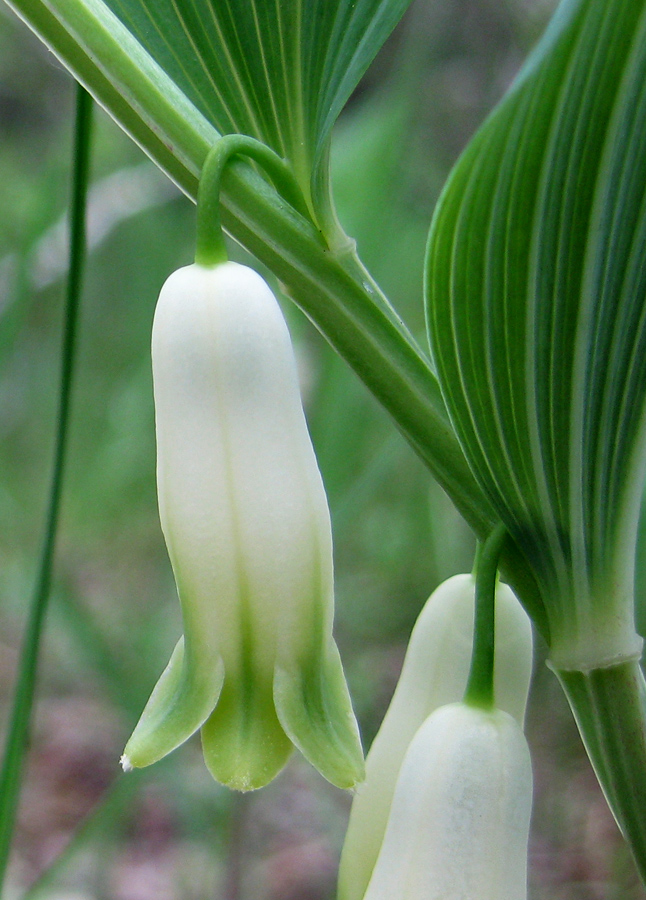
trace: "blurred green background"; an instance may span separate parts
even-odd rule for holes
[[[82,309],[79,365],[61,530],[34,730],[6,896],[77,900],[202,900],[327,900],[334,896],[336,869],[351,797],[326,784],[296,753],[284,773],[267,789],[249,796],[234,795],[212,782],[203,765],[197,737],[153,768],[124,777],[118,769],[119,754],[180,631],[178,604],[156,512],[153,414],[149,353],[152,314],[160,286],[172,270],[191,261],[195,210],[104,114],[97,112],[89,217],[90,251]],[[0,731],[5,724],[28,600],[32,592],[50,471],[57,397],[72,119],[74,85],[51,54],[0,4],[0,647]],[[423,249],[433,206],[450,166],[484,116],[504,91],[547,21],[555,0],[416,0],[347,107],[334,134],[334,184],[341,221],[356,240],[363,260],[424,346],[421,290]],[[330,500],[334,528],[337,583],[336,632],[367,749],[394,688],[411,627],[428,594],[445,577],[471,568],[474,545],[469,531],[377,404],[297,310],[285,300],[284,307],[296,345],[309,424]],[[584,756],[571,718],[539,646],[528,728],[534,758],[537,801],[531,847],[531,897],[535,900],[643,899],[634,870]]]

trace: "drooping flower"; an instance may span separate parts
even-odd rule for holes
[[[473,641],[475,598],[475,580],[467,574],[452,577],[440,585],[428,599],[412,632],[398,685],[366,761],[366,780],[358,789],[354,798],[339,871],[338,900],[362,900],[368,884],[383,841],[395,787],[403,759],[416,732],[431,713],[440,706],[460,701],[464,694],[470,665]],[[532,634],[530,620],[508,585],[499,582],[496,592],[496,646],[495,687],[496,705],[523,724],[532,668]]]
[[[163,287],[154,316],[152,347],[157,447],[157,475],[160,518],[180,598],[184,632],[126,747],[123,765],[145,766],[163,757],[200,728],[206,764],[217,780],[239,790],[255,789],[269,782],[285,764],[294,744],[334,785],[350,787],[363,778],[363,761],[358,732],[333,634],[333,576],[331,530],[327,502],[303,412],[292,348],[286,324],[271,289],[255,271],[230,261],[213,267],[191,265],[172,274]]]
[[[532,798],[532,775],[529,751],[522,729],[513,717],[499,709],[484,711],[461,702],[437,708],[417,731],[404,758],[398,778],[384,839],[364,900],[527,900],[527,850]]]

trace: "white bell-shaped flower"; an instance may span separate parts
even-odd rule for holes
[[[454,576],[441,584],[428,599],[412,631],[401,674],[392,700],[366,760],[366,781],[356,789],[339,869],[338,900],[362,900],[383,840],[396,782],[404,756],[417,730],[432,712],[439,707],[461,700],[465,691],[472,655],[475,602],[475,581],[470,574]],[[524,719],[532,668],[532,632],[529,618],[508,586],[499,582],[496,591],[496,660],[494,681],[496,705],[514,717],[521,727]]]
[[[522,729],[512,716],[499,710],[486,711],[461,703],[441,707],[431,714],[414,736],[400,769],[384,839],[364,900],[527,900],[527,849],[532,799],[532,776],[530,755]]]
[[[181,601],[184,633],[156,687],[124,752],[124,766],[145,766],[163,757],[201,727],[205,760],[215,779],[240,790],[258,788],[272,779],[283,766],[294,744],[332,783],[349,788],[363,777],[363,762],[358,732],[333,634],[333,580],[331,528],[326,497],[304,417],[290,337],[278,303],[265,281],[251,268],[228,262],[212,267],[191,265],[170,275],[161,292],[154,317],[152,351],[157,443],[157,473],[160,518]]]

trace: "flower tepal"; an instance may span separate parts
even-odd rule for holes
[[[125,750],[124,763],[139,767],[159,760],[201,727],[205,762],[216,780],[242,791],[268,783],[282,768],[294,745],[333,784],[349,788],[363,778],[363,760],[358,732],[332,631],[333,585],[331,528],[325,493],[304,418],[289,333],[275,297],[257,272],[230,261],[214,266],[191,265],[172,274],[163,287],[155,313],[152,348],[156,422],[159,513],[181,603],[184,633],[157,685]]]
[[[365,895],[366,900],[527,900],[527,848],[532,796],[532,775],[529,751],[521,727],[513,717],[499,709],[485,710],[458,703],[437,708],[418,730],[404,758],[398,779],[383,844]]]
[[[383,841],[398,776],[407,750],[417,731],[435,709],[462,699],[467,683],[474,636],[475,580],[470,574],[452,576],[432,593],[422,611],[412,632],[400,678],[390,705],[366,759],[366,779],[355,794],[339,870],[338,900],[363,900]],[[497,583],[495,608],[496,658],[494,685],[497,706],[523,724],[532,668],[532,636],[530,620],[508,585]]]

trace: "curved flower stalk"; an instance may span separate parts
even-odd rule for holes
[[[160,518],[179,592],[184,632],[125,749],[124,766],[145,766],[163,757],[201,727],[205,760],[215,779],[240,791],[262,787],[284,766],[294,744],[333,784],[349,788],[364,777],[361,747],[337,648],[332,638],[333,586],[331,529],[325,493],[304,418],[290,338],[282,313],[269,287],[255,271],[230,261],[215,266],[191,265],[172,274],[163,287],[155,314],[152,343],[158,462],[157,469]]]
[[[415,735],[402,763],[383,844],[365,895],[366,900],[527,900],[527,848],[532,798],[532,775],[529,751],[521,728],[515,718],[498,709],[484,710],[460,703],[441,707],[431,714]]]
[[[466,688],[473,645],[475,593],[475,581],[472,575],[456,575],[443,583],[433,592],[423,609],[412,632],[400,678],[394,696],[366,760],[366,779],[354,798],[340,865],[338,895],[339,900],[362,900],[369,882],[383,841],[396,783],[404,757],[415,734],[427,717],[437,708],[461,700]],[[496,593],[496,661],[494,685],[497,706],[523,725],[532,667],[532,636],[530,620],[508,586],[498,582]]]

